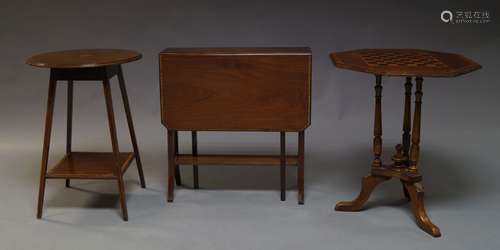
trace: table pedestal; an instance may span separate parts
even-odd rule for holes
[[[411,103],[412,81],[411,77],[406,77],[405,92],[405,103],[403,129],[402,144],[396,145],[396,153],[392,156],[393,163],[388,165],[383,165],[380,158],[382,150],[382,124],[381,101],[382,86],[381,83],[382,75],[376,75],[376,84],[375,88],[376,94],[373,149],[374,158],[372,165],[370,174],[362,179],[362,187],[360,193],[357,198],[352,201],[344,201],[337,203],[335,210],[340,211],[360,211],[374,189],[378,184],[396,177],[402,182],[404,194],[411,203],[416,222],[419,227],[431,235],[437,237],[441,236],[439,228],[431,222],[425,211],[423,198],[424,196],[424,191],[422,183],[422,176],[418,170],[421,118],[422,88],[423,78],[416,76],[415,104],[413,122],[411,120]]]

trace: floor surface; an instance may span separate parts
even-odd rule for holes
[[[369,157],[360,159],[332,154],[308,153],[306,159],[306,205],[296,205],[295,167],[289,169],[287,199],[284,203],[279,200],[279,168],[269,167],[204,167],[200,169],[200,190],[191,190],[192,179],[190,167],[182,167],[184,186],[176,188],[175,203],[166,203],[166,153],[146,149],[143,153],[144,168],[147,179],[147,189],[140,189],[136,168],[134,162],[125,176],[129,214],[129,221],[125,222],[121,219],[116,185],[115,181],[73,181],[72,188],[64,188],[64,180],[48,180],[43,219],[37,220],[35,216],[40,154],[36,147],[21,153],[11,145],[12,151],[2,150],[0,170],[0,242],[5,250],[30,249],[212,249],[443,249],[497,249],[500,244],[498,237],[498,194],[490,193],[459,178],[447,179],[446,169],[440,171],[426,169],[429,176],[424,182],[427,188],[426,201],[427,211],[434,223],[440,227],[443,237],[435,239],[423,232],[415,225],[409,205],[403,198],[399,181],[392,181],[381,185],[373,194],[364,211],[355,213],[333,211],[335,201],[354,198],[359,190],[359,180],[368,170],[368,166],[353,166],[358,162],[369,162]],[[51,156],[51,162],[61,156],[54,152]],[[63,152],[63,147],[55,147],[54,151]]]

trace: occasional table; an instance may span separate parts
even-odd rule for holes
[[[46,179],[66,179],[66,187],[70,187],[70,179],[112,179],[117,180],[123,219],[128,221],[128,216],[126,204],[126,197],[123,179],[124,174],[133,160],[136,160],[141,186],[145,189],[145,182],[130,109],[121,64],[138,60],[142,57],[139,53],[127,50],[109,49],[83,49],[52,52],[35,55],[27,60],[27,64],[38,67],[50,68],[50,76],[43,148],[37,212],[37,218],[41,218],[43,206]],[[108,118],[112,149],[111,153],[97,152],[72,152],[72,120],[73,98],[73,81],[102,81]],[[66,155],[51,169],[47,171],[56,89],[58,81],[67,81],[67,126]],[[117,76],[125,110],[132,144],[134,152],[120,152],[117,137],[110,85],[110,78]]]
[[[174,178],[177,184],[181,184],[179,165],[193,165],[194,187],[198,189],[198,165],[280,165],[280,179],[281,201],[286,199],[286,165],[298,165],[298,204],[304,204],[304,131],[310,124],[311,92],[311,52],[309,48],[169,48],[161,52],[159,56],[160,69],[161,113],[162,124],[168,129],[168,186],[167,201],[172,202],[174,198]],[[280,133],[280,155],[213,155],[199,154],[197,146],[197,131],[263,131]],[[192,131],[192,154],[178,154],[178,131]],[[298,155],[287,155],[285,147],[285,132],[298,132]]]
[[[357,198],[352,201],[344,201],[337,203],[335,209],[339,211],[359,211],[367,200],[376,185],[392,178],[398,178],[402,183],[405,196],[410,200],[417,224],[422,229],[431,235],[438,238],[441,234],[439,228],[433,224],[425,212],[423,199],[424,191],[422,184],[422,176],[418,170],[419,164],[421,117],[421,110],[423,77],[454,77],[474,71],[482,67],[478,64],[462,55],[414,49],[362,49],[344,52],[332,53],[331,57],[336,67],[373,74],[376,80],[375,89],[375,111],[373,149],[374,158],[372,163],[370,175],[363,178],[361,191]],[[402,143],[395,146],[396,151],[392,158],[393,164],[384,165],[381,161],[382,145],[382,114],[381,110],[382,76],[401,76],[407,78],[404,87],[405,93]],[[411,118],[411,106],[412,82],[413,78],[416,84],[413,122]]]

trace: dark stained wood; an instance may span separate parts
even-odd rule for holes
[[[416,81],[415,102],[413,124],[411,140],[411,144],[409,160],[409,169],[415,172],[419,169],[417,169],[420,149],[419,143],[420,145],[420,139],[421,117],[421,109],[423,92],[422,91],[422,87],[423,79],[417,76]]]
[[[55,99],[56,91],[56,81],[51,77],[49,84],[49,88],[48,95],[46,116],[45,121],[45,125],[43,146],[43,150],[41,164],[41,171],[39,185],[39,192],[37,210],[37,217],[39,220],[42,216],[43,205],[44,201],[44,197],[46,181],[47,165],[48,165],[49,153],[51,136],[53,117]]]
[[[140,54],[132,51],[95,49],[97,50],[82,50],[54,52],[35,56],[28,60],[28,64],[35,66],[50,68],[50,80],[45,129],[38,202],[37,211],[37,218],[41,218],[42,214],[46,179],[66,179],[66,187],[70,187],[70,179],[117,179],[123,218],[128,219],[125,190],[122,176],[128,168],[132,160],[136,160],[141,180],[141,186],[145,187],[141,163],[126,90],[120,63],[137,60],[140,58]],[[106,104],[113,153],[72,152],[72,137],[73,95],[74,81],[99,81],[103,83],[104,93]],[[57,81],[68,81],[67,96],[67,119],[66,156],[47,173],[54,103]],[[109,81],[114,75],[118,77],[131,137],[134,153],[123,153],[119,151],[112,103],[111,90]]]
[[[114,66],[108,66],[110,67],[105,67],[83,68],[52,68],[51,73],[55,80],[62,81],[67,81],[71,80],[76,81],[101,81],[106,78],[111,78],[110,73],[107,68]]]
[[[246,56],[251,55],[258,55],[256,56],[265,55],[303,55],[310,56],[311,52],[310,48],[304,47],[261,47],[251,48],[243,47],[237,48],[233,47],[231,48],[225,47],[213,48],[169,48],[165,49],[160,53],[164,55],[169,54],[198,55],[210,56],[227,55],[229,56],[240,55]]]
[[[70,154],[72,150],[72,122],[73,102],[73,81],[69,80],[67,84],[67,135],[66,140],[67,138],[66,147],[66,154]],[[66,179],[65,184],[66,187],[70,187],[70,179]]]
[[[281,201],[285,201],[286,199],[286,136],[285,132],[280,132],[280,190],[281,188],[280,193]]]
[[[331,53],[331,57],[336,67],[378,75],[391,76],[409,76],[432,77],[454,77],[474,71],[481,68],[479,64],[461,55],[455,54],[416,49],[361,49],[351,51]]]
[[[298,165],[298,196],[299,204],[304,204],[304,130],[310,125],[311,93],[311,50],[307,48],[169,48],[159,54],[161,112],[162,122],[169,132],[168,142],[169,146],[169,171],[167,200],[172,203],[174,195],[171,175],[178,173],[177,165],[193,165],[194,189],[199,188],[198,177],[198,165],[227,165],[280,166],[280,179],[281,199],[286,200],[286,166]],[[197,145],[197,131],[267,131],[280,132],[280,155],[199,155]],[[176,149],[178,145],[172,131],[192,131],[192,155],[180,155]],[[297,156],[286,156],[284,132],[299,132],[299,152]]]
[[[399,178],[400,180],[408,182],[418,182],[422,180],[422,176],[418,173],[413,172],[415,171],[410,171],[407,165],[399,165],[394,164],[390,165],[383,165],[382,167],[372,168],[371,170],[371,174],[377,176],[383,176]]]
[[[424,199],[423,201],[424,194],[424,190],[422,185],[419,181],[415,183],[404,183],[406,189],[410,198],[410,200],[415,217],[417,225],[422,229],[431,235],[435,237],[441,237],[440,229],[432,223],[430,219],[427,215],[424,206]]]
[[[49,52],[36,55],[29,58],[26,63],[32,66],[50,68],[81,68],[100,67],[121,64],[138,60],[143,56],[139,53],[131,50],[111,49],[80,49],[76,50],[72,50]]]
[[[126,115],[129,132],[134,152],[134,156],[136,161],[141,187],[145,189],[146,185],[140,155],[134,127],[133,122],[129,101],[122,69],[120,64],[118,67],[118,74],[117,74],[123,102]]]
[[[184,154],[180,154],[175,157],[175,164],[182,165],[213,165],[228,166],[237,165],[260,166],[281,166],[281,155],[196,155],[198,156]],[[286,165],[291,166],[299,165],[298,156],[292,155],[286,155]]]
[[[411,199],[408,191],[405,185],[405,182],[402,180],[400,180],[400,181],[402,185],[403,193],[405,197],[409,202],[410,200]]]
[[[369,198],[370,195],[376,186],[381,183],[390,179],[390,177],[377,176],[371,175],[367,175],[362,180],[362,187],[360,192],[356,199],[352,201],[342,201],[337,203],[334,210],[341,211],[361,211],[362,207],[366,202]]]
[[[60,178],[83,179],[116,179],[117,177],[115,169],[116,162],[113,153],[101,152],[72,152],[68,154],[47,173],[47,178]],[[118,164],[120,167],[119,175],[123,175],[134,158],[134,154],[130,152],[120,152],[118,160]]]
[[[265,49],[242,48],[238,49],[167,49],[160,54],[160,82],[162,117],[162,122],[167,128],[176,130],[259,131],[301,131],[310,126],[311,57],[310,49],[305,48],[295,49]]]
[[[403,149],[403,154],[404,160],[407,160],[409,156],[409,152],[411,136],[410,132],[411,128],[411,105],[412,83],[412,78],[410,77],[406,77],[405,90],[405,104],[404,108],[403,127],[402,143]]]
[[[416,220],[417,225],[432,236],[437,237],[441,235],[439,228],[431,222],[425,211],[423,200],[424,191],[422,184],[422,176],[418,170],[420,146],[422,91],[423,77],[453,77],[479,69],[480,65],[461,55],[413,49],[363,49],[344,52],[332,53],[331,57],[337,67],[363,72],[371,73],[376,75],[377,83],[375,88],[376,92],[374,136],[373,151],[375,156],[372,165],[370,175],[363,179],[361,191],[357,198],[352,201],[344,201],[337,203],[336,210],[343,211],[359,211],[368,199],[372,191],[378,183],[394,178],[399,179],[403,186],[403,193],[411,203]],[[392,158],[393,163],[383,165],[380,159],[382,151],[381,92],[382,88],[380,84],[382,75],[387,76],[406,76],[402,144],[396,144],[396,151]],[[413,122],[411,118],[411,102],[412,80],[414,76],[416,81],[415,100]]]
[[[193,157],[197,157],[198,155],[197,136],[197,131],[193,131],[191,132],[192,142],[192,155]],[[199,189],[199,171],[198,166],[197,164],[193,164],[193,185],[195,189]]]
[[[110,84],[108,79],[103,80],[103,86],[109,125],[111,142],[113,151],[112,156],[113,154],[114,170],[116,177],[117,175],[119,194],[120,192],[120,201],[122,212],[122,216],[124,221],[128,221],[128,212],[126,202],[126,196],[124,186],[123,177],[121,172],[120,159],[120,154],[118,142],[115,122],[111,92]]]
[[[298,192],[298,204],[299,204],[303,205],[304,203],[305,198],[304,189],[304,174],[305,176],[304,170],[305,162],[304,158],[305,154],[305,131],[302,131],[298,133],[298,167],[297,172],[298,180],[297,178]],[[288,160],[288,155],[287,158]]]
[[[180,169],[179,165],[175,165],[175,181],[177,186],[181,186],[182,184]],[[178,131],[175,131],[174,136],[174,142],[175,154],[176,156],[179,152],[178,135]]]
[[[374,157],[372,167],[381,167],[382,165],[381,159],[382,147],[382,106],[381,101],[382,93],[381,76],[377,74],[376,78],[375,93],[376,91],[375,100],[375,110],[374,127],[373,150]]]
[[[119,153],[120,153],[117,136],[116,127],[113,108],[113,104],[110,85],[109,80],[107,80],[107,79],[103,81],[103,88],[105,100],[107,114],[108,116],[108,121],[110,133],[110,137],[112,146],[112,150],[113,154],[116,159],[119,159]],[[116,171],[115,174],[119,176],[119,171]]]
[[[168,154],[168,175],[167,182],[168,180],[167,195],[167,201],[169,202],[173,202],[174,196],[174,186],[175,164],[176,166],[175,160],[176,156],[175,143],[175,135],[176,131],[172,130],[167,130],[167,134]]]

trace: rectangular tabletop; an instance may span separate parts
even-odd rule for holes
[[[159,57],[160,69],[161,112],[162,122],[168,129],[181,130],[251,131],[302,131],[310,125],[311,88],[311,52],[309,48],[171,48],[161,52]]]

